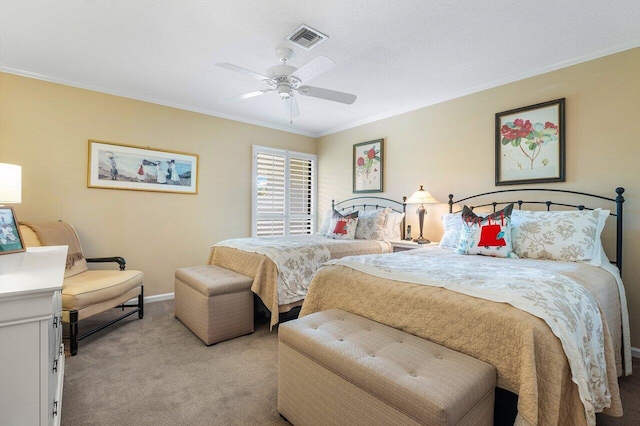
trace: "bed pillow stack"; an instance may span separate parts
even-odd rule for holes
[[[511,257],[583,262],[598,266],[607,261],[600,237],[605,225],[606,220],[610,214],[609,210],[596,209],[594,210],[557,211],[529,211],[513,210],[510,215],[509,237],[513,253]],[[487,254],[485,253],[472,253],[465,248],[470,244],[469,239],[472,229],[465,229],[465,222],[463,218],[463,214],[446,214],[442,216],[442,221],[444,233],[440,243],[440,247],[451,249],[459,253],[468,254]]]

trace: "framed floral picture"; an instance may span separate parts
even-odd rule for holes
[[[564,110],[565,98],[498,113],[495,117],[495,185],[507,185],[565,181],[565,135]]]
[[[371,141],[353,144],[353,193],[374,193],[383,191],[383,174],[384,158],[383,156],[384,142],[383,138]]]

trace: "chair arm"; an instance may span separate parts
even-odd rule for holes
[[[122,257],[104,257],[102,258],[85,258],[86,262],[91,263],[95,263],[114,262],[119,264],[120,271],[121,270],[125,270],[126,264],[126,260]]]

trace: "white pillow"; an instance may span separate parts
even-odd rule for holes
[[[461,233],[463,223],[461,213],[448,213],[441,216],[442,224],[444,229],[444,233],[438,246],[449,249],[457,249],[459,244],[459,240]]]
[[[325,214],[323,217],[322,223],[320,227],[320,229],[318,233],[320,235],[326,236],[329,232],[329,228],[331,223],[333,210],[329,209]]]
[[[386,208],[380,210],[360,211],[358,215],[358,222],[355,237],[356,239],[379,240],[385,240],[386,235],[384,225],[386,217],[390,209]]]
[[[587,262],[597,266],[601,264],[602,260],[600,235],[610,211],[597,209],[596,210],[556,211],[514,211],[512,215],[512,238],[514,251],[518,257],[568,261]]]
[[[385,232],[385,241],[400,241],[402,238],[402,221],[406,214],[402,212],[396,212],[390,209],[386,216],[384,224]]]

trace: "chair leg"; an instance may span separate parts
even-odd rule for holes
[[[78,310],[69,311],[69,316],[70,320],[69,327],[70,333],[69,337],[70,343],[70,352],[72,356],[76,355],[78,351]]]
[[[144,294],[143,285],[141,285],[140,293],[138,297],[138,305],[139,309],[138,313],[139,319],[142,319],[144,315]]]

